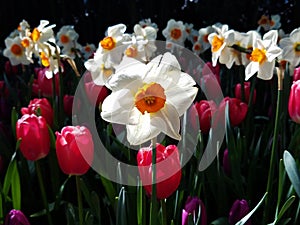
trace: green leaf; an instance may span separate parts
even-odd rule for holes
[[[294,201],[295,200],[295,196],[294,195],[292,196],[285,202],[280,211],[278,215],[277,221],[279,221],[283,215],[291,205]]]
[[[57,210],[61,202],[63,192],[65,188],[65,186],[70,178],[72,176],[68,176],[67,178],[60,187],[59,191],[56,196],[55,204],[54,209]]]
[[[18,118],[18,114],[15,107],[13,107],[11,113],[11,126],[14,137],[16,137],[16,125]]]
[[[145,224],[145,220],[146,216],[145,211],[145,197],[142,184],[140,179],[138,179],[137,192],[137,217],[138,225],[140,225]]]
[[[284,152],[283,159],[284,165],[289,178],[294,188],[296,193],[297,193],[298,197],[300,197],[300,173],[297,167],[297,165],[294,158],[293,157],[286,149]]]
[[[9,190],[11,186],[11,183],[13,179],[16,167],[16,162],[15,158],[16,154],[15,152],[12,156],[11,160],[8,166],[8,167],[4,180],[3,189],[3,193],[5,197],[6,198],[8,194]]]
[[[246,223],[252,215],[258,208],[261,204],[267,195],[267,191],[259,202],[255,207],[255,208],[251,210],[248,214],[235,224],[236,225],[242,225]]]
[[[20,178],[18,170],[16,160],[14,164],[13,176],[11,182],[11,190],[12,198],[13,208],[16,209],[20,210],[21,208],[21,191]]]

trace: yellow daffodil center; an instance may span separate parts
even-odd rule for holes
[[[267,57],[266,56],[266,51],[265,49],[261,49],[255,48],[252,52],[250,58],[250,60],[255,62],[259,62],[259,64],[261,64],[266,61]]]
[[[300,56],[300,42],[298,42],[294,44],[295,55],[296,54],[298,56]]]
[[[30,41],[26,38],[21,41],[21,45],[26,48],[27,47],[29,47],[30,43]]]
[[[160,84],[153,82],[152,83],[146,84],[141,88],[138,91],[135,95],[135,105],[139,111],[143,114],[146,112],[151,113],[157,112],[158,111],[164,107],[166,99],[166,96],[164,92],[164,89]]]
[[[175,39],[176,40],[177,40],[181,37],[182,33],[180,29],[179,28],[175,28],[171,30],[170,34],[171,38]]]
[[[115,47],[116,43],[113,38],[108,36],[109,37],[105,37],[102,41],[101,39],[100,44],[102,48],[107,50],[111,50]]]
[[[17,45],[18,44],[13,44],[11,47],[11,51],[14,55],[19,56],[23,55],[22,54],[22,50],[21,46]]]
[[[61,43],[65,44],[69,43],[69,37],[66,35],[61,35],[60,39]]]
[[[114,71],[113,70],[109,68],[105,68],[104,64],[101,65],[101,69],[103,73],[103,74],[106,78],[110,77],[113,73]]]
[[[125,55],[129,57],[136,57],[138,53],[137,48],[133,46],[131,46],[125,50]]]
[[[33,41],[36,42],[38,41],[40,37],[40,33],[37,28],[34,28],[34,29],[31,34],[31,36],[30,36]]]
[[[216,52],[220,49],[224,42],[224,38],[220,37],[219,38],[216,34],[213,38],[212,43],[212,52]]]
[[[85,46],[85,48],[84,48],[86,52],[90,52],[91,51],[91,47],[89,46]]]
[[[43,66],[48,67],[50,64],[49,59],[44,52],[41,52],[40,55],[41,62]]]
[[[194,45],[194,50],[199,51],[201,50],[201,45],[202,44],[198,43]]]

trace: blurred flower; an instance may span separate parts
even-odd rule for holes
[[[263,39],[258,39],[258,38],[253,40],[253,50],[250,57],[251,62],[249,63],[245,69],[245,80],[247,80],[251,77],[256,73],[257,73],[257,77],[264,80],[270,80],[273,76],[273,71],[275,67],[275,61],[276,57],[280,56],[282,52],[282,49],[277,46],[278,31],[276,30],[272,30],[263,35]]]
[[[177,147],[174,145],[170,145],[166,147],[158,143],[156,145],[156,175],[157,173],[156,182],[157,180],[156,186],[157,194],[156,192],[157,199],[163,199],[167,198],[175,192],[179,185],[181,180],[181,167],[179,159],[179,153]],[[144,184],[143,185],[148,195],[151,195],[152,191],[152,146],[139,149],[137,156],[137,163],[140,176],[141,179]]]
[[[289,114],[291,119],[296,123],[300,124],[300,87],[300,80],[297,80],[296,82],[295,80],[291,86],[290,95],[289,93],[288,110]]]
[[[251,82],[244,82],[244,93],[245,101],[248,105],[249,101],[251,88]],[[235,91],[235,97],[241,100],[242,100],[242,88],[241,83],[237,83],[235,86],[234,93]],[[256,89],[254,89],[253,92],[252,100],[252,104],[255,104],[256,100]]]
[[[5,218],[5,222],[4,225],[30,225],[30,224],[27,218],[23,213],[22,211],[14,209],[13,209],[11,210],[10,210],[8,214],[7,214]]]
[[[167,42],[169,42],[177,44],[181,46],[184,46],[184,43],[187,37],[186,28],[182,21],[175,21],[174,19],[170,19],[167,24],[167,26],[162,32],[163,36],[165,37]]]
[[[50,150],[50,137],[48,129],[47,122],[45,118],[41,116],[37,116],[34,114],[25,114],[17,121],[16,126],[16,133],[17,139],[21,139],[20,149],[24,157],[29,160],[34,161],[38,160],[47,156]]]
[[[64,111],[67,116],[71,116],[72,114],[73,105],[74,97],[73,95],[64,95],[63,99]]]
[[[295,68],[294,67],[293,74],[293,81],[300,80],[300,66]]]
[[[294,29],[290,34],[289,37],[285,37],[283,38],[279,41],[279,45],[282,49],[283,50],[282,55],[282,59],[286,60],[292,65],[290,66],[296,67],[299,65],[300,61],[300,28],[296,28],[298,29]]]
[[[217,108],[217,107],[214,101],[210,100],[211,101],[205,100],[200,100],[194,104],[194,106],[198,114],[200,129],[203,134],[208,134],[211,127],[211,122],[213,115]],[[195,124],[197,123],[193,123],[191,124]]]
[[[177,60],[170,52],[156,57],[146,65],[133,59],[129,58],[124,62],[126,66],[123,70],[117,71],[115,75],[109,80],[108,85],[113,92],[103,100],[101,116],[104,120],[114,123],[125,124],[127,129],[127,138],[130,144],[134,145],[138,145],[147,141],[155,137],[162,132],[174,139],[179,140],[181,138],[179,133],[180,125],[180,121],[179,117],[185,112],[192,103],[197,93],[198,89],[194,86],[196,83],[190,75],[183,73]]]
[[[231,169],[230,166],[230,161],[228,153],[228,149],[225,149],[223,155],[223,162],[222,160],[223,164],[223,169],[226,175],[229,176],[230,174]]]
[[[34,114],[38,116],[43,116],[46,120],[50,127],[51,126],[53,125],[53,118],[54,116],[52,107],[48,99],[46,98],[35,98],[31,100],[30,101],[27,107],[22,107],[21,110],[22,115],[27,114]]]
[[[148,19],[143,19],[139,21],[139,26],[140,24],[142,28],[144,28],[148,26],[150,26],[156,29],[156,31],[158,31],[158,27],[157,24],[151,21],[151,18],[146,18]]]
[[[89,71],[87,71],[84,76],[84,84],[85,92],[91,104],[96,104],[96,106],[100,106],[98,105],[103,102],[106,97],[107,97],[109,93],[109,89],[106,86],[102,85],[97,85],[92,79],[91,75]]]
[[[198,219],[201,222],[196,224],[202,225],[206,225],[207,224],[207,220],[206,209],[203,203],[200,198],[188,196],[187,200],[186,201],[185,206],[182,212],[182,225],[188,225],[188,219],[189,215],[193,215],[193,220],[195,224]],[[199,208],[200,210],[200,218],[198,218]]]
[[[236,224],[237,222],[249,213],[249,208],[248,203],[246,200],[242,199],[243,200],[236,200],[233,204],[230,210],[229,215],[229,224],[232,225]],[[251,221],[249,219],[246,223],[246,225],[251,225]]]
[[[209,34],[213,33],[216,30],[211,26],[207,26],[207,27],[199,29],[198,34],[198,36],[196,42],[194,42],[192,50],[196,53],[198,54],[202,53],[211,47],[211,45],[208,39]]]
[[[88,129],[84,126],[66,126],[61,129],[61,132],[56,131],[56,153],[59,165],[61,169],[65,174],[72,175],[82,175],[86,173],[89,169],[93,161],[94,153],[94,145],[92,135]]]
[[[280,28],[281,24],[280,20],[281,18],[279,14],[274,14],[276,15],[271,15],[271,19],[270,17],[266,15],[262,15],[258,22],[259,27],[261,27],[265,30],[263,31],[268,31],[272,29],[275,30]]]
[[[87,43],[87,44],[83,46],[81,50],[82,50],[83,56],[85,60],[87,60],[93,57],[93,53],[94,54],[96,50],[96,46],[95,45],[91,43]]]
[[[228,105],[230,124],[233,126],[238,126],[245,118],[247,114],[248,108],[247,104],[241,101],[240,99],[236,98],[225,97],[221,102],[218,108],[219,113],[221,113],[221,115],[225,115],[223,110],[227,109],[226,108],[226,104],[228,103]]]

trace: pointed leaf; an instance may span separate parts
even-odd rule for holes
[[[298,197],[300,197],[300,173],[294,158],[293,157],[286,149],[284,152],[283,159],[286,171],[291,182],[294,188],[296,193],[297,193]]]

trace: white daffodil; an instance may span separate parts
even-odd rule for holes
[[[114,68],[116,66],[120,63],[124,52],[127,46],[122,43],[130,40],[130,36],[124,33],[126,29],[126,25],[122,24],[118,24],[113,26],[108,27],[106,33],[106,37],[99,42],[99,45],[94,55],[95,56],[84,63],[87,70],[91,72],[92,77],[94,81],[97,85],[104,85],[106,82],[109,76],[113,74]]]
[[[211,26],[217,31],[210,34],[209,33],[208,39],[211,45],[212,56],[212,60],[213,66],[216,66],[218,59],[220,63],[225,64],[226,64],[227,68],[231,68],[234,62],[234,57],[232,57],[232,51],[231,47],[234,43],[234,32],[233,30],[229,30],[228,25],[222,25],[221,28],[215,25]]]
[[[242,37],[240,41],[240,46],[245,49],[249,51],[249,53],[247,53],[243,52],[241,55],[241,61],[242,65],[246,67],[251,61],[250,60],[251,52],[253,49],[253,40],[256,39],[261,39],[261,35],[256,31],[255,30],[251,30],[246,33],[241,33],[241,37]]]
[[[298,29],[294,29],[290,34],[289,37],[282,38],[279,43],[279,45],[282,49],[283,51],[282,55],[282,59],[287,61],[292,65],[290,66],[296,67],[299,65],[300,61],[300,28],[296,28]]]
[[[96,50],[96,46],[92,43],[86,43],[86,45],[84,45],[81,49],[82,52],[85,60],[87,60],[94,54]]]
[[[137,23],[134,27],[134,32],[132,36],[131,37],[131,41],[128,42],[129,45],[125,51],[125,55],[129,57],[132,57],[145,62],[148,62],[153,55],[157,48],[156,47],[155,42],[157,35],[157,30],[154,28],[150,26],[143,28],[138,24]]]
[[[79,37],[79,34],[75,31],[74,26],[70,25],[65,25],[61,27],[56,36],[57,41],[57,45],[58,45],[61,47],[66,47],[68,48],[70,46],[74,48],[75,47],[74,45],[76,44]]]
[[[186,28],[182,21],[175,21],[174,19],[170,19],[167,24],[167,26],[162,32],[163,36],[165,37],[167,42],[169,42],[177,44],[181,46],[184,46],[184,43],[187,37]]]
[[[197,93],[198,89],[194,86],[196,83],[190,75],[182,72],[179,64],[175,56],[170,53],[166,53],[156,57],[147,64],[141,62],[132,58],[126,57],[114,75],[107,81],[112,93],[106,97],[102,105],[101,117],[108,122],[126,125],[127,133],[127,139],[131,145],[139,145],[155,137],[161,132],[179,141],[181,137],[179,133],[180,127],[180,118],[192,103]]]
[[[268,80],[272,78],[273,76],[273,72],[275,67],[275,63],[276,57],[278,57],[282,54],[282,50],[281,48],[277,46],[278,31],[276,30],[272,30],[268,32],[263,36],[263,39],[254,39],[253,44],[253,49],[250,58],[251,62],[249,63],[245,69],[245,79],[247,80],[256,73],[257,73],[257,77],[264,80]]]
[[[193,47],[193,51],[197,54],[203,53],[205,51],[211,47],[211,45],[208,39],[209,34],[213,33],[216,30],[211,26],[207,26],[207,27],[199,29],[198,34],[197,40],[194,44]]]
[[[9,59],[12,65],[17,65],[19,64],[28,65],[31,63],[33,63],[32,59],[27,57],[25,48],[22,44],[22,41],[20,37],[18,36],[14,37],[16,38],[11,38],[9,37],[5,39],[5,43],[6,47],[3,52],[3,55]]]

